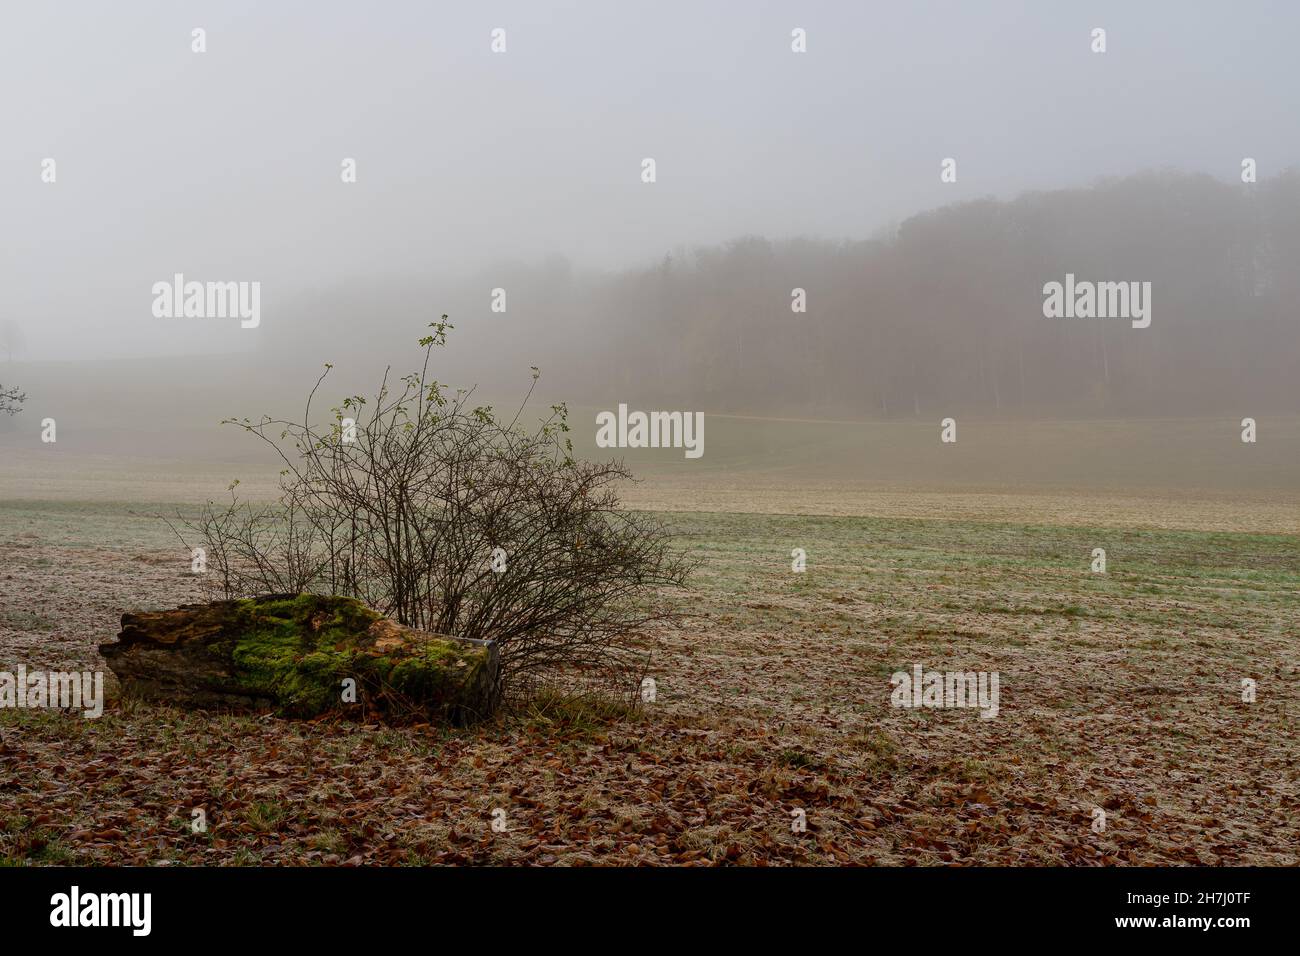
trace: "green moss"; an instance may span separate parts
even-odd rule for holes
[[[397,692],[407,698],[415,700],[445,699],[455,694],[457,689],[475,681],[479,670],[486,663],[487,652],[479,648],[454,642],[434,640],[423,646],[420,654],[395,662],[387,676],[387,683]]]
[[[366,632],[382,616],[350,598],[303,594],[244,600],[235,604],[237,638],[228,649],[240,686],[252,696],[272,700],[283,713],[309,717],[341,704],[342,680],[352,678],[377,700],[395,695],[409,705],[441,709],[455,705],[463,688],[474,685],[488,661],[488,651],[472,645],[436,639],[389,653],[378,652]]]

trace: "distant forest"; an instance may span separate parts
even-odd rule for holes
[[[847,243],[746,239],[617,276],[599,287],[597,312],[621,317],[612,329],[605,387],[677,397],[686,406],[722,410],[801,410],[876,418],[938,414],[947,409],[1024,414],[1067,409],[1115,415],[1156,415],[1300,408],[1300,174],[1252,185],[1228,186],[1204,176],[1147,174],[1080,190],[1030,194],[1009,202],[968,202],[908,219],[890,239]],[[1151,327],[1137,330],[1124,319],[1050,319],[1043,317],[1043,283],[1062,280],[1068,271],[1080,279],[1152,282]],[[793,287],[807,290],[807,314],[790,311]]]
[[[542,364],[551,390],[572,401],[612,407],[618,402],[717,412],[889,419],[969,413],[999,417],[1058,415],[1143,417],[1300,411],[1300,171],[1247,184],[1226,184],[1207,176],[1158,170],[1083,188],[961,203],[912,217],[882,238],[859,241],[739,239],[718,247],[677,251],[646,267],[605,274],[582,274],[558,256],[539,266],[509,265],[448,285],[327,292],[312,311],[314,322],[338,321],[357,342],[357,313],[389,317],[445,309],[472,346],[465,373],[492,377],[502,369]],[[1045,318],[1043,286],[1071,272],[1080,280],[1152,282],[1151,327],[1135,330],[1126,319]],[[393,332],[386,318],[381,329],[367,323],[362,349],[378,346]],[[488,314],[489,289],[508,288],[507,314]],[[807,312],[791,312],[793,288],[806,289]],[[411,338],[404,323],[397,343]]]

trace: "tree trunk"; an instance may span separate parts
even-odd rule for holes
[[[127,694],[188,707],[244,710],[273,708],[282,715],[308,717],[331,711],[379,713],[391,720],[439,720],[464,723],[490,715],[497,702],[498,653],[493,641],[468,641],[412,629],[386,619],[352,598],[303,594],[271,596],[182,607],[174,610],[123,614],[119,640],[99,648]]]

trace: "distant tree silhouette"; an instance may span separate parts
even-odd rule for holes
[[[26,396],[15,387],[6,387],[0,384],[0,412],[6,413],[11,415],[17,413]]]
[[[1207,176],[1154,171],[1081,189],[1028,194],[1011,201],[979,200],[911,217],[888,240],[856,242],[742,240],[679,254],[657,265],[596,280],[594,288],[573,298],[592,310],[585,343],[573,345],[599,396],[628,394],[720,411],[800,411],[888,418],[974,410],[991,414],[1201,414],[1249,407],[1294,407],[1300,359],[1300,177],[1295,171],[1252,186],[1227,185]],[[1048,319],[1042,314],[1044,283],[1063,280],[1067,272],[1085,281],[1151,281],[1154,314],[1150,329],[1134,329],[1124,319]],[[807,312],[791,312],[791,289],[807,291]],[[603,361],[590,362],[591,342],[607,348]]]

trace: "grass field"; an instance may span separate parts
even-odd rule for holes
[[[1260,496],[1253,510],[1225,497],[962,494],[826,487],[784,494],[782,480],[736,481],[695,488],[666,481],[634,489],[633,502],[663,511],[685,549],[702,558],[684,628],[652,634],[657,700],[634,711],[546,699],[485,727],[462,731],[190,713],[119,700],[98,721],[52,712],[0,710],[0,859],[8,863],[423,863],[1300,864],[1300,653],[1300,552],[1291,501]],[[150,513],[164,505],[39,500],[32,486],[0,504],[0,641],[6,666],[103,669],[94,647],[114,636],[123,609],[172,606],[196,596],[187,556]],[[1000,673],[1000,714],[983,720],[975,710],[891,708],[890,674],[913,667]],[[1089,571],[1095,547],[1107,549],[1107,573]],[[807,572],[791,572],[791,549],[807,550]],[[192,809],[204,809],[209,831],[191,833]],[[1258,682],[1255,703],[1242,702],[1242,678]],[[506,831],[491,829],[496,809],[505,810]],[[1105,810],[1105,831],[1092,830],[1096,807]],[[791,829],[801,810],[807,831]]]

